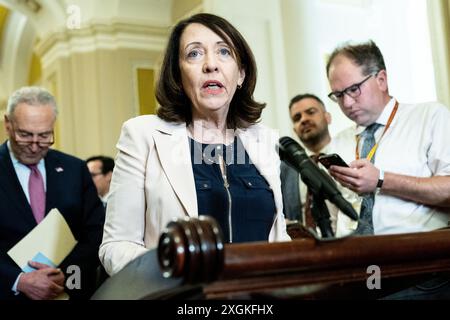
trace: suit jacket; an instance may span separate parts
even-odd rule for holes
[[[283,203],[284,212],[287,219],[292,220],[297,220],[302,222],[303,218],[302,211],[302,205],[300,196],[299,183],[299,173],[283,161],[281,164],[281,183]]]
[[[171,220],[185,216],[198,217],[197,199],[186,124],[168,123],[155,116],[142,116],[130,120],[125,123],[117,146],[119,150],[111,183],[103,239],[99,254],[106,271],[111,275],[116,273],[132,260],[157,246],[160,234]],[[272,131],[258,124],[246,129],[236,131],[253,163],[272,188],[277,211],[269,237],[269,241],[289,240],[282,210],[282,200],[279,168],[280,162],[275,149],[277,138]]]
[[[81,290],[66,290],[72,299],[81,298],[88,298],[95,288],[95,272],[99,265],[98,256],[98,248],[101,242],[102,231],[104,220],[104,210],[85,162],[72,156],[53,150],[49,150],[45,158],[45,165],[47,181],[46,200],[46,214],[53,208],[57,208],[64,217],[78,242],[75,248],[59,267],[65,272],[70,265],[78,265],[81,269]],[[15,297],[11,289],[21,270],[7,254],[7,251],[25,236],[37,225],[30,206],[18,179],[6,143],[0,146],[0,299],[24,298],[23,293]],[[66,274],[66,279],[70,275]]]

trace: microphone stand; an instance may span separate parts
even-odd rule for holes
[[[334,238],[334,233],[332,229],[329,211],[325,203],[325,199],[317,193],[312,193],[311,209],[311,213],[314,220],[316,224],[320,229],[322,238]]]

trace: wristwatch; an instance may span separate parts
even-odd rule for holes
[[[376,188],[379,190],[381,189],[384,181],[384,171],[380,169],[379,172],[379,176]]]

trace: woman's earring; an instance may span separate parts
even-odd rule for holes
[[[237,88],[239,91],[242,87],[243,86],[238,84],[237,87]]]

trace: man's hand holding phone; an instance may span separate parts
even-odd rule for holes
[[[348,165],[338,156],[338,155],[334,154],[327,157],[324,156],[325,160],[319,160],[329,171],[330,175],[335,179],[343,186],[351,190],[356,193],[361,194],[370,193],[375,191],[377,187],[379,174],[380,171],[369,161],[365,159],[357,160]]]
[[[332,154],[328,154],[319,156],[318,160],[324,167],[328,169],[332,166],[338,166],[345,167],[349,167],[347,164],[338,154],[334,153]]]

